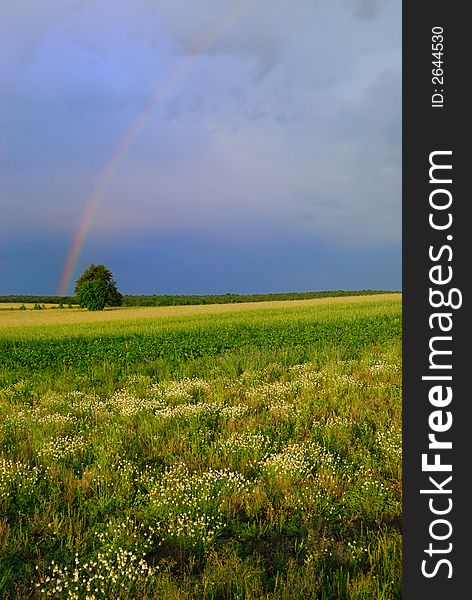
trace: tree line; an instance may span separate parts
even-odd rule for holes
[[[110,307],[125,306],[129,307],[138,306],[165,306],[188,305],[221,304],[270,301],[315,299],[316,298],[377,294],[382,293],[395,293],[390,290],[341,290],[273,293],[265,294],[235,294],[231,293],[223,294],[197,295],[124,295],[119,292],[113,275],[109,269],[103,265],[91,264],[81,275],[76,282],[73,296],[10,295],[0,296],[0,303],[33,303],[37,305],[43,304],[76,305],[94,311]]]

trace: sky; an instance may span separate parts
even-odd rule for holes
[[[112,271],[120,291],[126,294],[262,293],[343,289],[401,289],[401,4],[400,0],[97,0],[2,0],[0,7],[0,294],[72,294],[76,279],[90,263],[104,264]]]

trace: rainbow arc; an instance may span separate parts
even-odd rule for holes
[[[92,192],[85,202],[85,206],[65,262],[59,285],[59,295],[65,295],[69,287],[81,253],[100,206],[128,153],[132,145],[163,99],[182,78],[199,58],[215,44],[217,40],[253,6],[257,0],[238,0],[214,29],[201,39],[192,55],[186,57],[178,67],[155,91],[150,100],[141,112],[136,118],[119,143],[112,156],[111,160],[107,163]]]

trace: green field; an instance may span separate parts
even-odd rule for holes
[[[32,311],[0,311],[0,597],[22,599],[41,597],[89,599],[306,599],[392,599],[401,597],[401,295],[380,295],[206,306],[113,309],[94,314],[77,309]]]

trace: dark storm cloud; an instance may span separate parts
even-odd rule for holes
[[[110,259],[120,254],[120,239],[159,239],[210,239],[214,247],[231,238],[243,257],[243,248],[259,239],[275,247],[284,232],[291,239],[305,239],[303,251],[295,245],[293,261],[304,261],[312,240],[319,240],[326,258],[341,241],[362,249],[362,260],[382,244],[391,249],[400,247],[401,3],[394,1],[364,1],[262,0],[203,0],[199,3],[143,0],[121,2],[82,0],[30,0],[27,12],[16,2],[8,0],[0,5],[0,186],[3,233],[8,254],[13,230],[17,239],[63,240],[62,255],[66,255],[89,199],[114,156],[155,94],[162,94],[121,161],[100,202],[81,260],[85,261],[101,239],[108,246]],[[232,257],[232,269],[253,278],[242,258],[240,270],[235,266],[237,254],[222,246]],[[11,263],[2,263],[9,285],[15,287]],[[286,267],[280,280],[293,283],[292,268]],[[48,262],[59,281],[58,260]],[[310,288],[311,272],[303,270]]]

